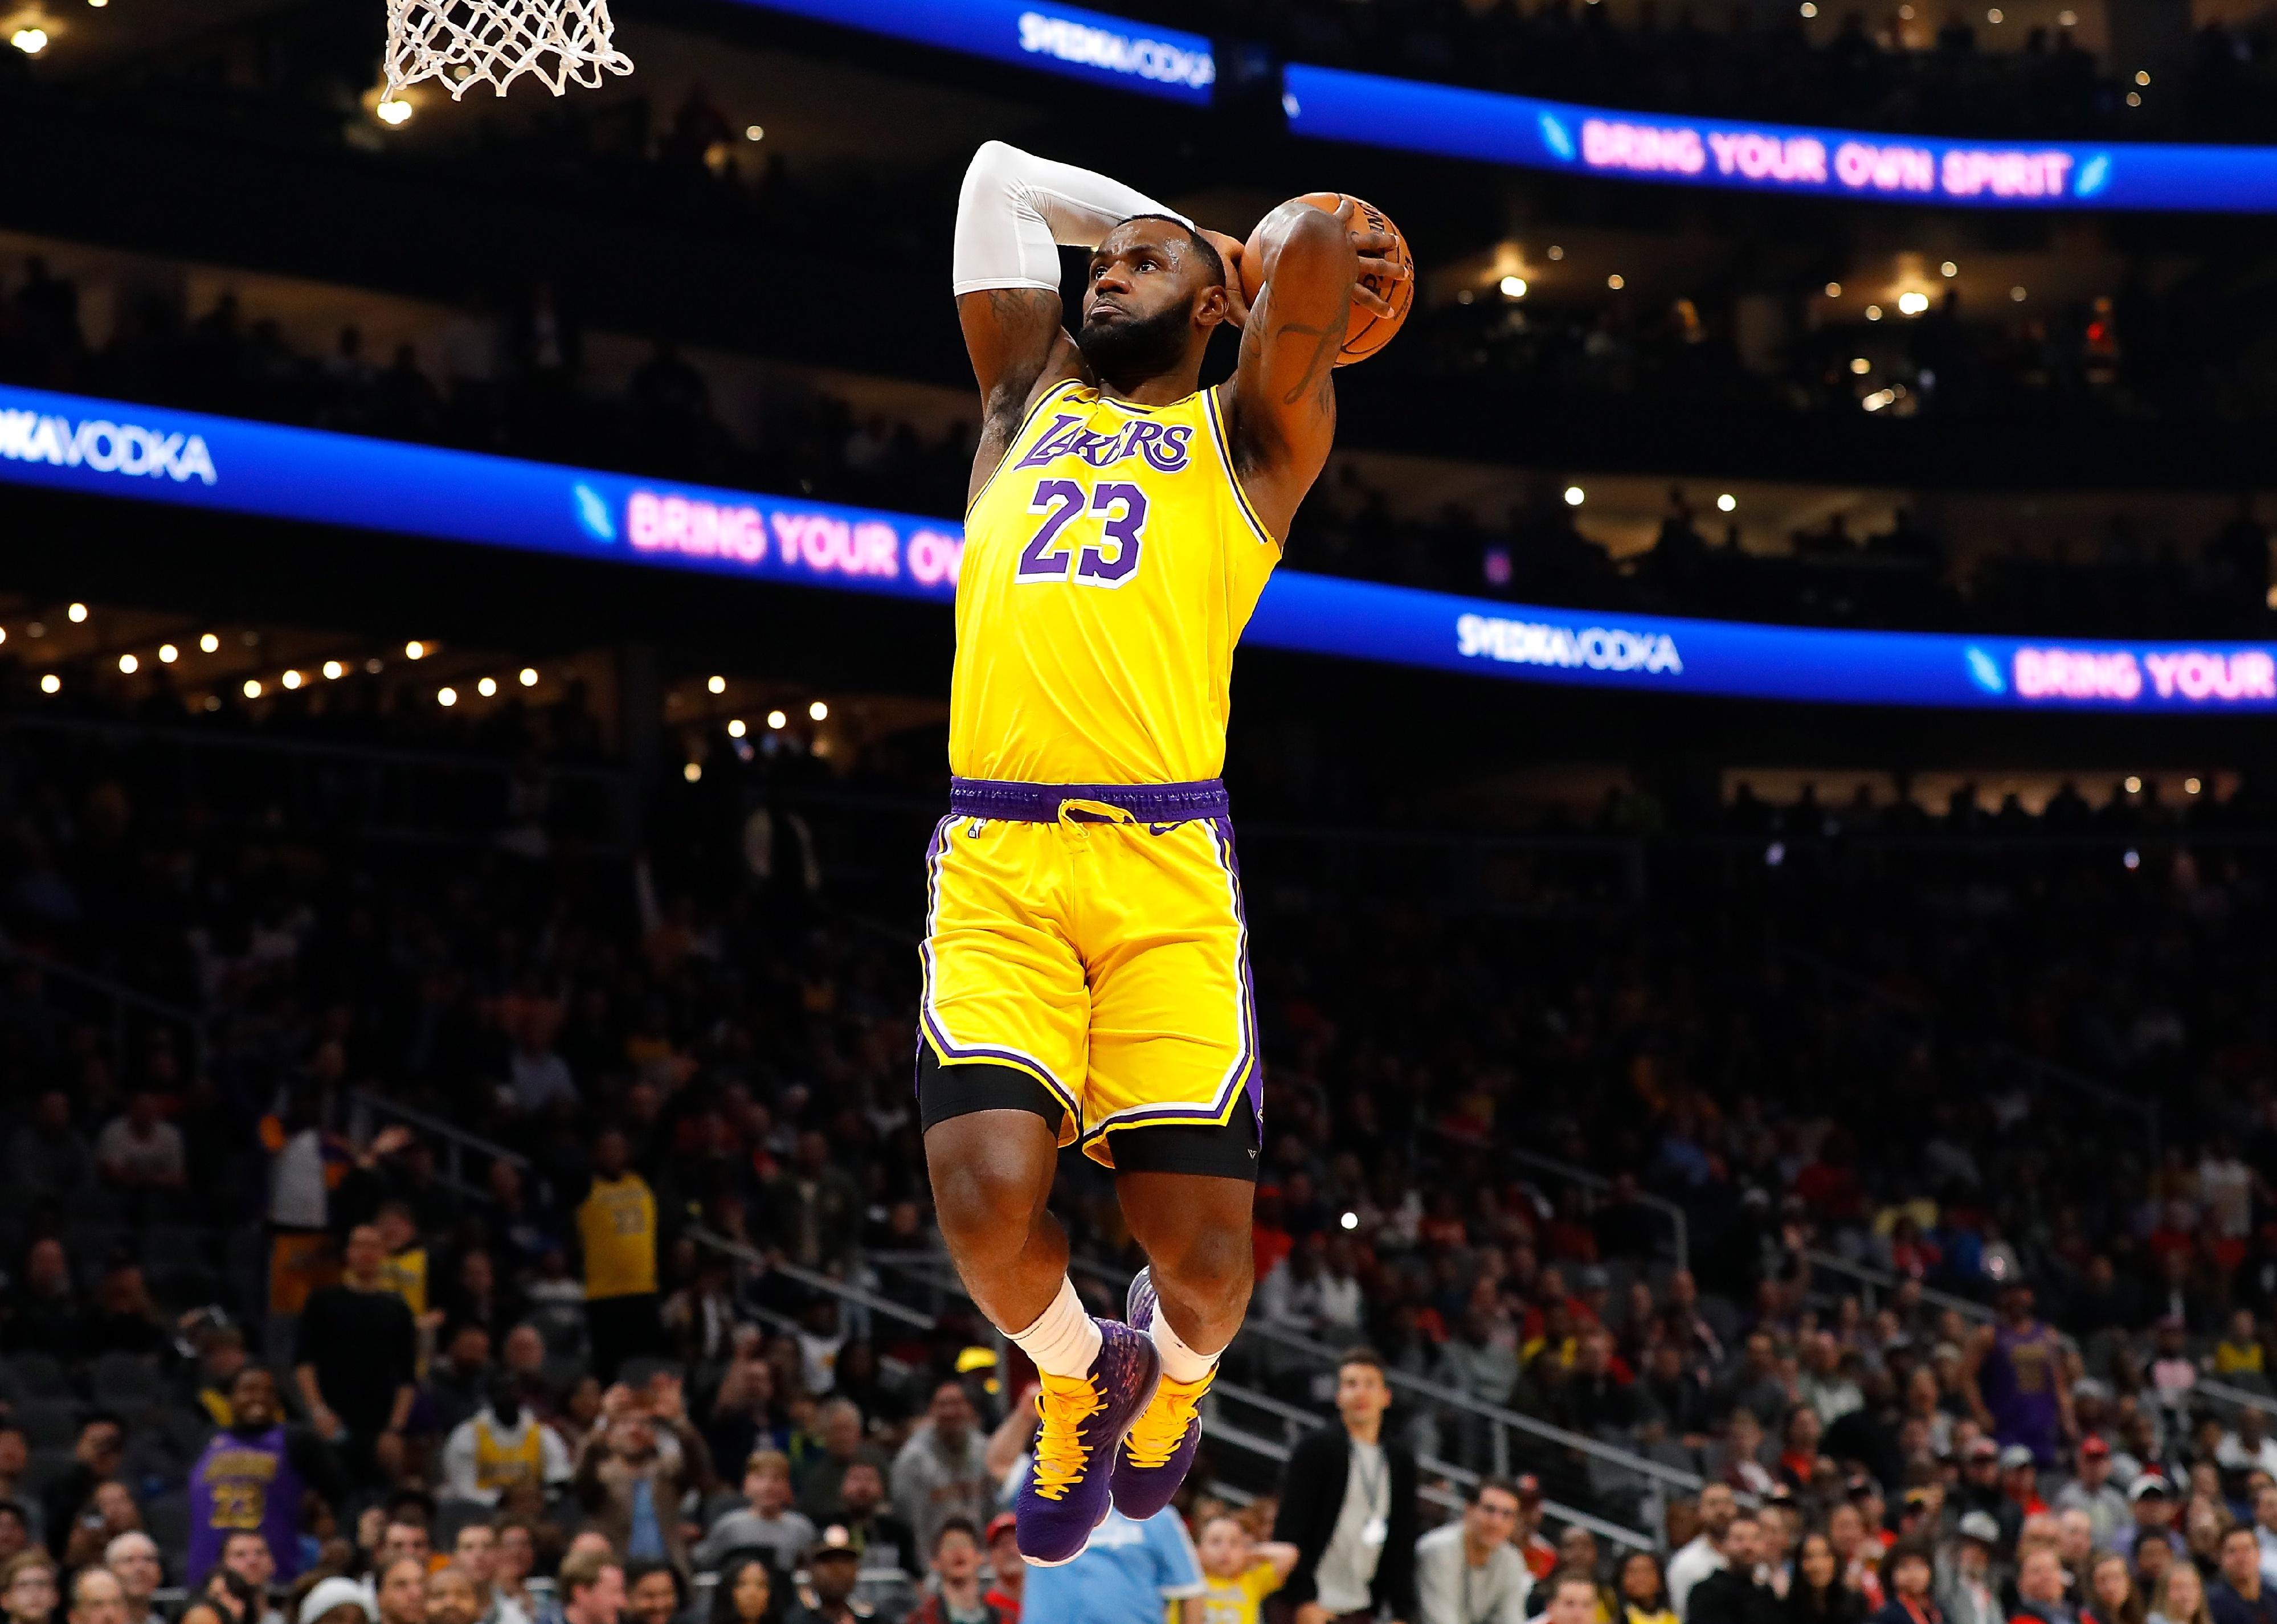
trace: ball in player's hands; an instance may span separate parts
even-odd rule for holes
[[[1403,234],[1387,215],[1362,199],[1352,197],[1355,209],[1354,222],[1393,237],[1394,246],[1386,256],[1407,272],[1403,276],[1363,275],[1360,282],[1391,306],[1389,317],[1356,304],[1352,323],[1336,362],[1339,367],[1353,363],[1378,352],[1398,332],[1412,307],[1415,284],[1412,254]],[[1264,258],[1261,237],[1263,221],[1245,243],[1238,263],[1245,302],[1253,304],[1262,288]],[[1348,194],[1332,191],[1305,194],[1291,202],[1306,203],[1334,215],[1341,210]]]

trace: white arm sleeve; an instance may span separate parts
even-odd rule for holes
[[[1000,141],[989,141],[978,149],[963,182],[954,240],[953,290],[957,295],[994,287],[1031,287],[1056,292],[1062,285],[1056,244],[1093,248],[1115,224],[1133,215],[1156,213],[1192,223],[1140,192],[1092,172],[1035,156]]]

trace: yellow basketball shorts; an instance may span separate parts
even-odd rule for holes
[[[1260,1073],[1244,910],[1228,804],[1222,784],[1052,785],[958,779],[928,852],[928,920],[922,952],[921,1042],[940,1067],[988,1061],[1032,1076],[1064,1110],[1058,1134],[1106,1166],[1116,1165],[1109,1135],[1142,1127],[1225,1127],[1245,1097],[1252,1125],[1261,1119]]]

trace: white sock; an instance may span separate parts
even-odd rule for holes
[[[1007,1333],[1043,1373],[1060,1377],[1078,1377],[1088,1371],[1100,1349],[1102,1339],[1097,1325],[1085,1310],[1071,1281],[1065,1278],[1055,1300],[1034,1323],[1023,1330]]]
[[[1192,1348],[1178,1336],[1158,1304],[1150,1331],[1160,1355],[1164,1376],[1188,1384],[1203,1379],[1216,1367],[1222,1351],[1205,1354]]]

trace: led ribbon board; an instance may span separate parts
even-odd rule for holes
[[[952,603],[964,551],[961,528],[951,521],[708,487],[0,385],[0,483],[600,560],[689,568],[735,577]],[[1281,570],[1268,586],[1245,637],[1253,645],[1459,673],[1672,694],[1923,706],[2181,712],[2277,711],[2277,644],[2131,644],[1807,629],[1534,607]]]
[[[1210,41],[1202,36],[1042,0],[743,0],[748,4],[916,42],[1192,103],[1210,101],[1217,72]]]
[[[1603,109],[1292,64],[1284,68],[1284,109],[1297,134],[1576,174],[1816,196],[1963,207],[2277,212],[2277,148],[2181,144],[1973,141],[1700,118]]]

